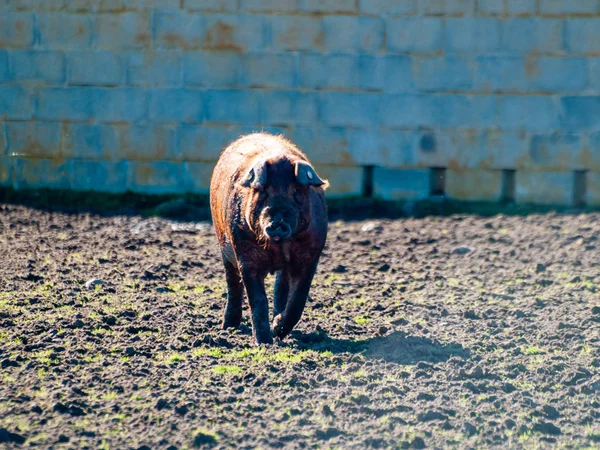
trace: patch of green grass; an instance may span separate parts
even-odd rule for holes
[[[229,374],[236,375],[242,373],[242,372],[241,368],[235,365],[221,365],[214,367],[213,370],[216,374]]]
[[[359,325],[364,325],[368,324],[371,320],[370,318],[360,315],[359,316],[355,316],[353,319],[354,322]]]
[[[52,359],[51,356],[53,356],[53,350],[41,350],[43,351],[35,352],[34,357],[41,363],[49,365],[56,359]]]
[[[113,391],[110,391],[102,395],[102,399],[107,401],[114,400],[118,398],[118,393]]]
[[[219,358],[223,357],[224,354],[221,348],[202,348],[204,347],[194,350],[195,351],[191,354],[195,357],[205,356],[210,356],[215,358]]]
[[[523,348],[523,353],[527,355],[537,355],[542,353],[544,351],[539,347],[535,346],[531,346],[524,349]]]

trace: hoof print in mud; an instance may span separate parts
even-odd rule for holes
[[[264,285],[266,274],[277,273],[274,296],[274,310],[282,313],[286,321],[273,327],[273,335],[284,338],[300,319],[306,304],[310,288],[326,239],[328,226],[324,190],[328,184],[318,176],[306,157],[295,145],[282,137],[261,133],[240,137],[223,151],[213,173],[210,192],[211,213],[225,268],[228,292],[222,327],[238,327],[241,321],[244,290],[248,298],[255,339],[258,344],[269,344],[273,342],[268,323],[269,308]]]

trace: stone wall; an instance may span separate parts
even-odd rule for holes
[[[0,184],[20,189],[43,187],[120,192],[207,192],[212,168],[221,149],[240,134],[258,129],[285,134],[305,150],[322,176],[331,178],[331,195],[371,195],[394,199],[427,198],[434,189],[456,199],[568,204],[577,203],[600,204],[600,0],[0,0]]]

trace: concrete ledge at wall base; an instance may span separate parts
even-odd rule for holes
[[[329,181],[330,186],[326,191],[326,196],[329,198],[354,197],[362,195],[363,185],[363,175],[364,169],[361,167],[342,167],[322,165],[315,165],[315,169],[320,177]]]
[[[430,170],[424,169],[405,170],[399,169],[391,169],[379,167],[375,167],[373,171],[373,184],[372,189],[374,197],[386,200],[420,200],[429,198],[431,189],[431,175]]]
[[[0,157],[0,186],[8,187],[12,185],[12,171],[11,162],[9,157]]]
[[[474,201],[500,201],[502,194],[502,171],[498,170],[456,170],[448,169],[445,175],[445,193],[450,199]]]
[[[574,172],[533,172],[517,171],[516,176],[515,199],[516,203],[521,204],[558,205],[572,205],[574,197]]]
[[[585,200],[586,204],[592,207],[596,207],[600,206],[600,172],[588,172],[585,174],[586,180],[586,191]]]

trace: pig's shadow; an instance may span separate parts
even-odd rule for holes
[[[377,359],[403,365],[414,365],[420,362],[438,363],[443,362],[454,356],[467,360],[470,356],[470,351],[458,343],[443,344],[427,338],[407,335],[402,331],[396,331],[385,336],[368,338],[363,340],[339,339],[329,337],[325,332],[304,333],[299,331],[293,331],[291,337],[296,340],[302,349],[309,349],[319,352],[330,352],[334,354],[343,353],[351,353],[360,354],[369,359]]]

